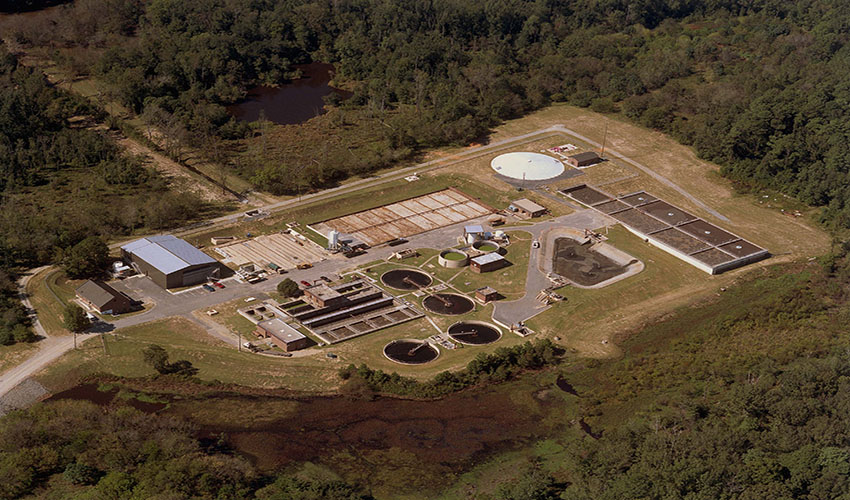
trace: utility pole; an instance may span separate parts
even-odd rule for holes
[[[74,348],[75,351],[77,348],[77,334],[76,332],[72,332],[73,336]]]
[[[241,332],[237,331],[238,343],[238,351],[240,352],[242,351]]]
[[[605,143],[606,143],[607,136],[607,132],[608,124],[606,120],[605,126],[602,144],[600,155],[600,157],[604,158]]]

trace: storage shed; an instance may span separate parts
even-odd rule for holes
[[[270,319],[257,324],[256,334],[261,337],[270,338],[272,342],[285,351],[290,352],[306,348],[309,344],[309,339],[297,330],[279,318]]]
[[[597,153],[593,152],[583,152],[585,153],[580,153],[570,156],[567,160],[568,163],[575,168],[591,166],[602,161],[601,157]]]
[[[509,208],[512,211],[518,213],[518,214],[527,218],[532,218],[544,215],[547,209],[543,206],[524,198],[512,202]]]
[[[490,252],[471,259],[469,260],[470,269],[474,272],[478,273],[494,271],[507,265],[507,261],[503,256],[496,252]]]

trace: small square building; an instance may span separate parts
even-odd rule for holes
[[[597,153],[593,152],[586,152],[573,155],[567,158],[567,163],[568,163],[575,168],[586,167],[596,164],[602,161],[602,159]]]
[[[290,352],[306,348],[309,344],[309,339],[297,330],[279,318],[269,319],[258,323],[255,332],[259,337],[270,338],[273,343],[285,351]]]
[[[475,298],[483,303],[487,303],[493,301],[498,300],[500,294],[493,288],[488,286],[480,288],[475,291]]]
[[[538,204],[528,199],[520,199],[512,202],[508,209],[525,218],[532,218],[539,217],[545,214],[547,210],[544,206]]]
[[[491,252],[471,259],[469,264],[472,271],[478,273],[482,273],[497,270],[507,265],[507,260],[497,252]]]
[[[78,299],[90,308],[102,314],[119,314],[131,311],[132,307],[132,300],[105,283],[100,281],[95,281],[89,280],[76,289],[76,295]]]
[[[308,287],[303,290],[303,295],[302,299],[307,303],[317,308],[323,308],[328,307],[332,308],[341,306],[346,303],[348,299],[338,291],[330,287],[326,284],[322,283]]]

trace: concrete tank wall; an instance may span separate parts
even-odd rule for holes
[[[469,261],[469,257],[467,253],[463,251],[455,249],[447,249],[440,252],[438,259],[438,263],[442,266],[448,268],[461,268],[467,265]],[[456,253],[462,255],[463,259],[458,260],[454,260],[446,259],[445,255],[450,253]]]

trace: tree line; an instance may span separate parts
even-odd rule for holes
[[[169,183],[153,170],[144,166],[142,159],[125,153],[108,134],[81,124],[103,120],[105,113],[87,100],[49,85],[41,72],[21,65],[17,58],[0,46],[0,272],[4,278],[0,282],[0,344],[33,339],[29,324],[14,287],[15,270],[50,263],[62,264],[73,279],[102,276],[108,257],[108,249],[103,241],[118,235],[127,235],[139,229],[163,229],[175,226],[209,211],[209,207],[192,193],[179,194],[169,189]]]
[[[557,364],[564,352],[548,339],[541,339],[534,342],[527,342],[513,347],[500,347],[490,354],[481,353],[468,363],[465,369],[455,372],[446,371],[440,373],[430,380],[423,383],[411,377],[404,377],[394,372],[389,374],[381,370],[374,370],[363,364],[358,367],[352,364],[340,370],[339,375],[345,382],[341,391],[349,395],[361,397],[378,393],[425,398],[440,397],[485,382],[499,383],[507,381],[528,370],[534,370]]]

